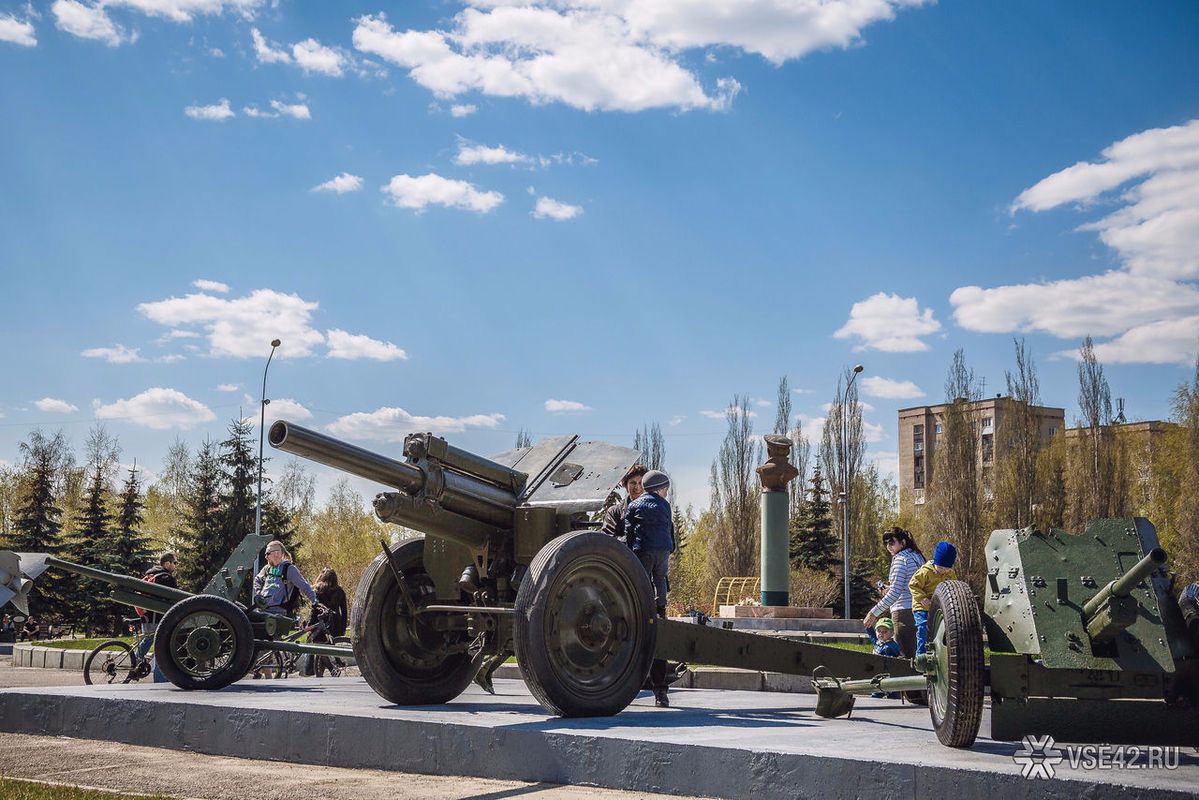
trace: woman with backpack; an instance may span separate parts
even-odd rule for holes
[[[254,578],[254,602],[268,613],[294,618],[300,594],[307,598],[314,605],[319,603],[316,593],[297,567],[293,563],[282,542],[276,540],[270,542],[265,549],[267,563]]]

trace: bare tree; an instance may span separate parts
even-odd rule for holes
[[[844,513],[840,504],[840,498],[849,486],[851,526],[852,531],[853,510],[856,500],[854,491],[858,486],[866,449],[866,444],[863,435],[862,411],[856,382],[850,387],[846,396],[845,389],[854,374],[848,367],[838,380],[833,401],[830,405],[823,428],[819,456],[819,461],[829,484],[830,497],[834,500],[832,517],[837,540],[844,543]],[[843,422],[845,426],[844,437],[842,429]]]
[[[778,385],[774,433],[789,436],[793,444],[789,459],[800,473],[789,486],[789,512],[791,517],[795,517],[802,509],[807,484],[811,445],[803,433],[801,423],[796,418],[794,427],[791,427],[792,407],[791,393],[787,376],[782,376]]]
[[[641,452],[640,462],[649,469],[663,470],[665,462],[665,443],[663,434],[659,425],[655,422],[635,432],[633,447]]]
[[[1070,496],[1073,501],[1070,505],[1069,524],[1079,534],[1091,519],[1122,515],[1125,504],[1126,483],[1118,468],[1119,452],[1113,428],[1110,389],[1102,367],[1095,354],[1092,338],[1088,335],[1080,349],[1079,376],[1079,434],[1071,451]]]
[[[532,434],[523,428],[518,431],[516,439],[515,447],[516,449],[532,447]]]
[[[711,476],[713,526],[710,545],[713,572],[718,576],[746,576],[756,574],[759,556],[758,533],[758,495],[760,490],[754,471],[760,459],[760,445],[754,440],[748,397],[735,396],[726,413],[727,431],[716,460],[712,463]]]
[[[1034,506],[1038,501],[1037,460],[1041,447],[1040,420],[1036,408],[1041,402],[1036,367],[1023,339],[1014,340],[1016,372],[1006,371],[1007,390],[1010,400],[1006,413],[999,417],[995,439],[1001,446],[1002,458],[997,460],[995,482],[995,521],[998,526],[1022,528],[1033,523]]]
[[[1181,427],[1176,431],[1173,462],[1177,478],[1177,491],[1174,507],[1175,530],[1172,537],[1171,559],[1184,579],[1191,581],[1199,580],[1199,357],[1198,355],[1192,380],[1179,386],[1172,401],[1173,419]]]
[[[955,543],[959,551],[958,572],[978,587],[984,566],[982,521],[983,491],[979,454],[980,446],[977,415],[970,405],[981,398],[982,384],[966,363],[963,350],[958,349],[954,354],[945,385],[946,406],[941,419],[942,430],[935,443],[933,472],[929,490],[930,501],[927,510],[932,528]]]

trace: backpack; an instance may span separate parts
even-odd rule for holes
[[[158,573],[151,571],[145,574],[141,580],[157,584],[157,577]],[[140,607],[135,607],[134,609],[137,615],[143,619],[147,619],[147,610]]]
[[[300,593],[296,587],[289,579],[290,571],[295,566],[289,561],[283,561],[279,564],[281,579],[287,592],[286,599],[282,607],[289,615],[294,616],[300,602]],[[265,579],[272,567],[265,565],[260,574]]]

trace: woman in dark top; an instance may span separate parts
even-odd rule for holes
[[[326,619],[329,635],[333,637],[344,636],[347,626],[347,599],[344,590],[339,586],[337,574],[331,567],[325,567],[320,573],[313,587],[319,603],[329,609]],[[316,608],[313,612],[315,622]]]

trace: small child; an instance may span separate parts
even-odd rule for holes
[[[874,627],[865,629],[874,646],[874,654],[883,656],[898,657],[902,655],[898,642],[894,640],[894,623],[888,616],[878,620]]]
[[[916,654],[924,654],[927,640],[928,613],[933,595],[938,585],[945,580],[956,580],[957,576],[952,568],[956,560],[956,548],[948,541],[940,541],[935,547],[933,559],[920,567],[913,575],[909,583],[912,599],[913,614],[916,624]]]

